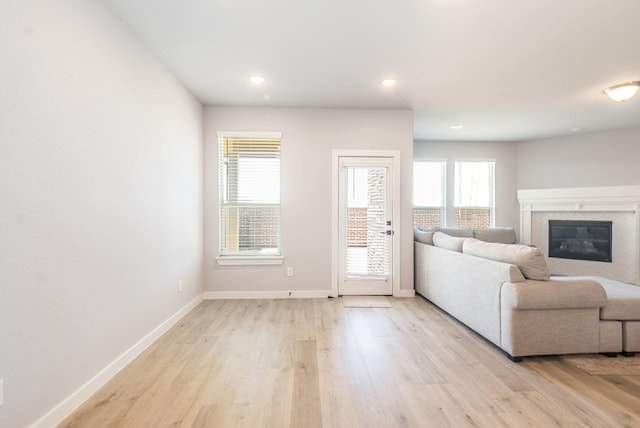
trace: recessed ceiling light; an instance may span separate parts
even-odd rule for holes
[[[586,128],[579,127],[578,127],[571,128],[571,131],[574,132],[579,132],[584,130]]]
[[[254,75],[255,76],[251,76],[249,80],[254,84],[257,85],[263,84],[265,80],[262,76]]]
[[[463,125],[459,124],[455,124],[457,125],[451,125],[450,129],[451,128],[453,130],[459,130],[463,129]]]
[[[640,81],[632,81],[612,86],[607,88],[603,91],[611,100],[621,102],[627,101],[637,94],[640,88]]]
[[[397,81],[392,79],[386,79],[381,82],[381,84],[385,87],[389,88],[395,86],[397,83]]]

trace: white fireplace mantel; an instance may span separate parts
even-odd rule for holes
[[[547,206],[557,206],[566,207],[567,205],[582,206],[587,210],[592,206],[599,210],[611,205],[623,207],[625,211],[634,210],[630,208],[635,204],[640,203],[640,186],[631,186],[570,188],[540,189],[532,189],[518,190],[518,198],[521,206],[526,205],[530,206],[532,210],[545,210]]]
[[[612,219],[623,214],[629,220],[618,226],[618,232],[629,239],[624,249],[618,248],[618,253],[623,253],[628,260],[619,267],[609,266],[609,274],[620,269],[625,269],[629,272],[621,273],[627,282],[640,283],[640,186],[636,185],[626,186],[570,188],[540,189],[530,189],[518,190],[518,198],[520,206],[520,241],[544,247],[546,243],[543,230],[532,230],[534,225],[539,223],[541,217],[552,213],[580,217],[592,215],[600,217],[611,215]],[[565,263],[573,263],[571,269],[580,269],[582,262],[561,262]],[[560,261],[554,260],[557,267]],[[607,276],[605,271],[601,276]],[[532,217],[538,215],[537,220]],[[623,226],[625,231],[619,230]]]

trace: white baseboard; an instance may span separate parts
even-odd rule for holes
[[[195,307],[203,300],[203,295],[199,295],[194,299],[149,333],[98,373],[90,380],[30,426],[33,428],[49,428],[55,426],[61,422],[67,417],[133,360]]]
[[[413,289],[400,289],[402,290],[398,290],[394,295],[394,297],[415,297],[415,290]]]
[[[328,298],[331,294],[331,290],[292,290],[290,291],[210,291],[204,293],[204,299],[207,300],[232,299],[273,299],[296,298]],[[397,291],[394,297],[415,297],[415,290],[413,289],[407,290],[403,289]]]
[[[301,298],[327,298],[331,292],[330,290],[291,290],[289,291],[212,291],[204,293],[204,299],[208,300],[227,299],[268,299]]]

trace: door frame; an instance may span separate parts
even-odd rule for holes
[[[339,269],[339,174],[339,161],[341,157],[388,158],[392,159],[392,210],[394,221],[393,229],[395,232],[392,238],[392,296],[400,295],[400,239],[402,227],[400,219],[400,151],[396,150],[332,150],[332,173],[331,236],[332,242],[331,285],[331,297],[338,297],[339,289],[338,285]]]

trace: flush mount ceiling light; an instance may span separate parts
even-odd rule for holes
[[[383,86],[388,88],[392,87],[396,85],[397,81],[392,79],[386,79],[381,82],[381,83]]]
[[[254,84],[257,85],[263,84],[265,80],[262,76],[254,75],[255,76],[251,76],[249,80]]]
[[[640,81],[631,81],[606,88],[603,92],[613,101],[622,102],[626,101],[633,97],[637,93],[640,88]]]

